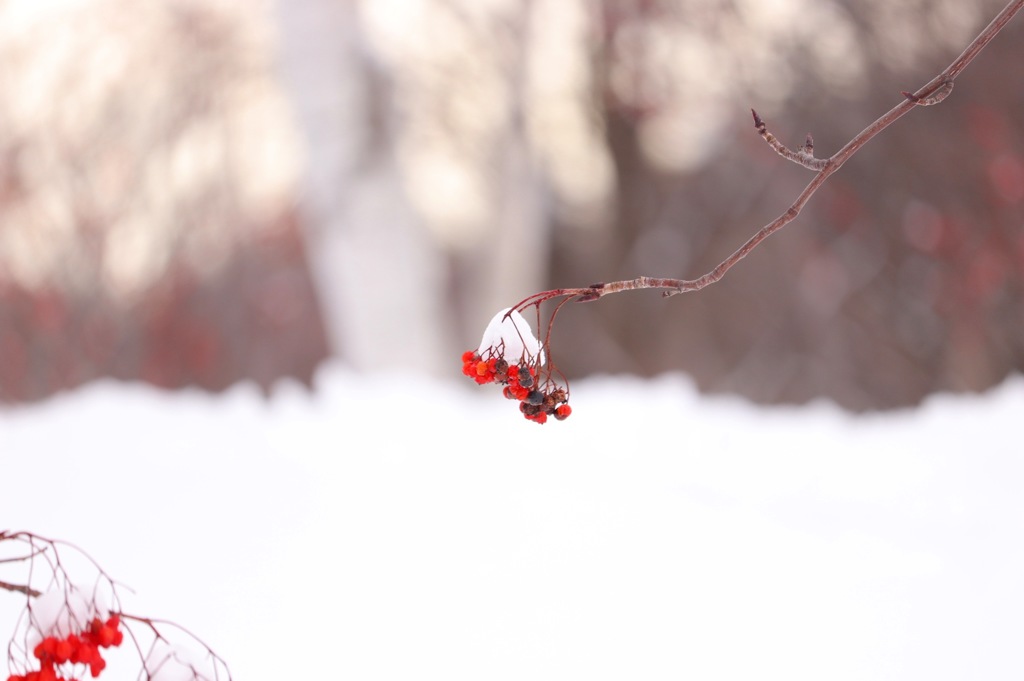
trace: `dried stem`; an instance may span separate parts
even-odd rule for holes
[[[14,584],[0,580],[0,589],[23,594],[30,597],[39,597],[43,593],[26,585]]]
[[[811,181],[783,213],[764,226],[737,250],[707,273],[693,280],[641,276],[631,280],[594,284],[587,287],[556,289],[535,294],[519,303],[514,309],[521,310],[556,298],[567,297],[576,302],[590,302],[609,294],[638,289],[663,289],[663,297],[699,290],[718,281],[735,265],[767,238],[795,219],[812,196],[842,165],[869,141],[894,122],[916,107],[938,104],[952,92],[954,80],[1024,6],[1024,0],[1012,0],[948,67],[915,92],[903,92],[904,99],[858,134],[827,160],[813,157],[813,141],[809,134],[802,148],[796,151],[788,149],[771,134],[758,114],[752,110],[755,126],[758,132],[775,151],[785,158],[817,172]]]

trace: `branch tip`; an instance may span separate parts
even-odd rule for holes
[[[776,153],[788,160],[811,170],[821,171],[828,165],[829,159],[815,159],[813,152],[814,147],[812,135],[808,133],[802,146],[792,150],[787,147],[768,131],[764,122],[755,110],[751,109],[757,132]]]
[[[753,108],[751,108],[751,112],[753,117],[755,127],[759,132],[763,132],[766,126],[764,122]]]

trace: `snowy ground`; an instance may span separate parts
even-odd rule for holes
[[[1024,383],[1019,377],[984,397],[936,397],[918,411],[856,419],[825,405],[794,409],[760,409],[734,399],[699,397],[684,378],[583,380],[573,385],[574,415],[564,423],[528,424],[494,388],[401,377],[359,377],[336,365],[322,371],[316,396],[287,385],[268,403],[244,385],[219,398],[197,393],[167,394],[140,385],[98,384],[39,406],[0,412],[0,529],[24,529],[76,542],[134,590],[125,609],[180,621],[208,641],[230,662],[237,681],[269,679],[787,679],[1000,679],[1024,677],[1024,460],[1019,439]],[[20,601],[0,591],[0,634],[15,617]],[[135,678],[119,659],[102,678]]]

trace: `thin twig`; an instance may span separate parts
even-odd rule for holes
[[[837,170],[869,141],[894,122],[916,107],[938,104],[952,92],[954,80],[1024,6],[1024,0],[1012,0],[948,67],[914,93],[904,92],[904,99],[858,134],[828,159],[816,159],[813,155],[813,142],[809,135],[803,147],[798,151],[789,150],[770,133],[756,112],[752,111],[757,131],[775,151],[787,159],[818,172],[786,211],[764,226],[737,250],[707,273],[693,280],[641,276],[630,280],[594,284],[586,287],[557,289],[534,294],[517,305],[515,309],[520,310],[555,298],[566,297],[578,302],[590,302],[613,293],[642,289],[663,289],[663,297],[700,290],[718,281],[735,265],[766,239],[796,218],[812,196]]]
[[[171,627],[182,632],[205,649],[207,657],[211,660],[214,680],[219,679],[221,665],[227,675],[227,681],[231,681],[232,677],[224,659],[213,650],[209,645],[188,629],[183,626],[171,621],[134,615],[118,611],[118,616],[124,620],[131,620],[144,625],[149,628],[154,637],[154,641],[150,649],[151,654],[158,640],[169,646],[170,642],[160,630],[158,626]],[[192,664],[178,659],[174,656],[178,662],[189,667],[193,674],[194,679],[203,680],[208,678],[203,675]],[[156,669],[145,669],[148,673],[152,674],[174,654],[172,653],[158,664]],[[141,649],[136,641],[136,646],[141,656]]]
[[[27,596],[36,598],[42,595],[42,592],[32,588],[28,585],[14,584],[3,581],[0,581],[0,589],[23,594]]]
[[[0,559],[0,564],[7,563],[22,562],[33,559],[36,556],[42,553],[45,549],[38,549],[28,554],[21,556]],[[5,537],[0,536],[0,541]]]

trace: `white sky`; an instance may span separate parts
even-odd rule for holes
[[[177,620],[201,636],[229,661],[236,679],[683,679],[1000,679],[1024,676],[1024,556],[1019,423],[1024,383],[1019,377],[985,397],[937,397],[919,411],[854,419],[826,406],[760,410],[733,398],[700,398],[686,380],[594,379],[573,384],[573,414],[566,422],[529,423],[492,387],[400,377],[359,377],[336,365],[321,372],[316,397],[286,385],[267,405],[246,385],[219,397],[103,382],[35,407],[0,412],[0,528],[25,529],[76,542],[137,594],[124,593],[126,610]],[[0,592],[0,639],[14,622],[20,601]],[[130,659],[112,658],[103,679],[134,679]]]

